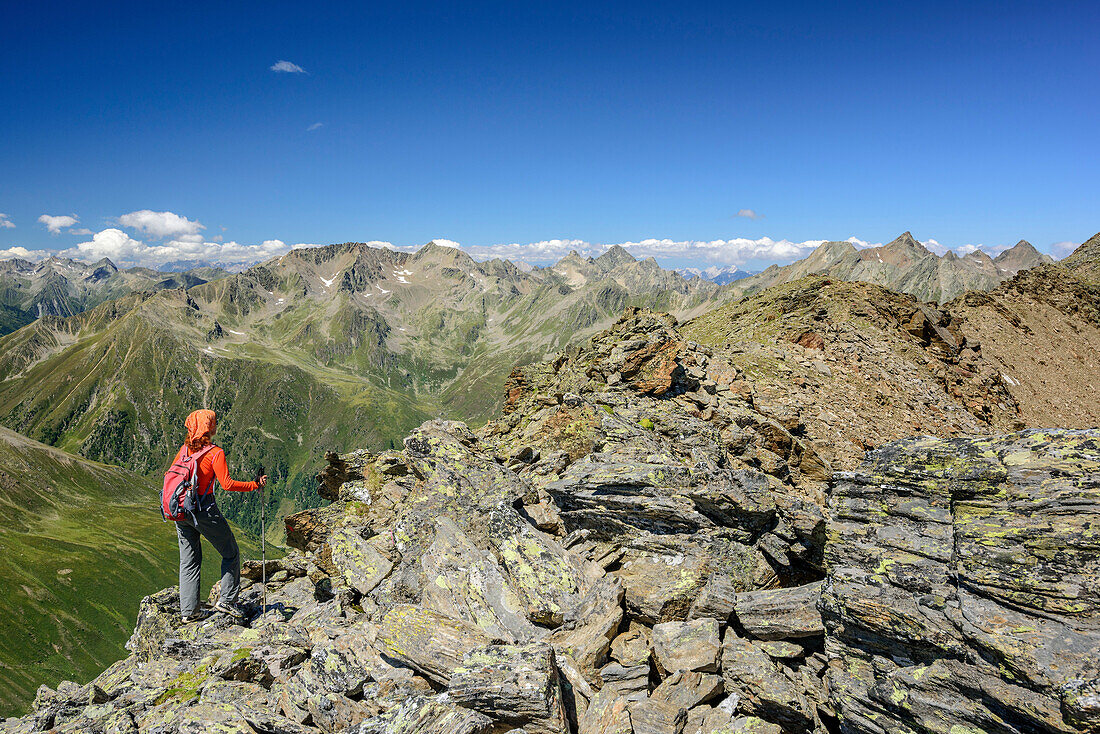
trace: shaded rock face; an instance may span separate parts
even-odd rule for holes
[[[910,439],[873,451],[859,471],[840,477],[834,492],[826,558],[830,571],[822,596],[832,700],[846,730],[871,732],[1044,731],[1100,731],[1100,487],[1100,432],[1053,430],[977,439]]]
[[[286,518],[292,552],[268,565],[268,609],[259,609],[259,564],[245,564],[244,624],[219,615],[184,626],[173,588],[145,598],[129,648],[132,654],[84,686],[68,683],[39,692],[32,715],[0,724],[0,732],[59,731],[411,734],[651,734],[854,732],[1087,731],[1097,719],[1097,433],[1020,434],[995,439],[913,440],[887,445],[831,490],[818,466],[804,470],[815,450],[791,415],[765,412],[734,378],[721,383],[707,350],[683,339],[670,317],[630,309],[613,329],[548,364],[527,367],[512,376],[506,414],[477,433],[454,421],[429,421],[410,434],[400,451],[333,453],[318,492],[332,504]],[[828,550],[823,501],[833,494]]]

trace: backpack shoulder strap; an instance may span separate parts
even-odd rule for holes
[[[201,449],[193,455],[195,460],[199,461],[205,454],[218,447],[213,444],[208,444]]]

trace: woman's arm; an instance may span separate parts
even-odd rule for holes
[[[212,465],[216,477],[224,490],[245,492],[252,491],[258,488],[258,483],[254,481],[238,481],[230,478],[226,459],[224,452],[220,448],[211,452]]]

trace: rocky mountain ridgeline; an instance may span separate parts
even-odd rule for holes
[[[1100,431],[1050,430],[991,437],[904,440],[873,449],[858,470],[836,476],[796,416],[758,404],[743,371],[681,335],[672,317],[630,310],[610,329],[553,361],[517,370],[509,379],[503,414],[476,433],[456,421],[428,421],[408,435],[400,452],[331,454],[317,491],[331,504],[286,518],[287,538],[297,551],[269,565],[269,609],[259,609],[259,563],[246,564],[248,625],[232,625],[223,615],[181,626],[174,588],[145,598],[125,658],[88,684],[40,688],[32,715],[0,724],[2,732],[43,731],[415,734],[534,733],[705,734],[723,732],[1063,732],[1100,730],[1100,568]]]
[[[736,298],[753,294],[773,286],[794,281],[809,275],[821,275],[849,281],[863,281],[915,296],[923,301],[944,303],[967,291],[988,291],[1023,270],[1054,262],[1050,256],[1039,252],[1024,239],[994,258],[979,249],[961,256],[950,250],[941,256],[929,250],[906,231],[887,245],[862,249],[847,241],[823,243],[804,259],[785,266],[773,265],[758,274],[734,282],[730,291]]]

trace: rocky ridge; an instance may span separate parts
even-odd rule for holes
[[[331,454],[317,491],[331,504],[287,518],[287,538],[298,551],[270,565],[269,609],[258,608],[258,563],[246,566],[247,627],[219,617],[180,626],[173,588],[144,600],[127,657],[89,684],[40,689],[32,715],[0,725],[0,731],[339,732],[382,734],[523,732],[650,733],[885,731],[1091,731],[1100,725],[1097,690],[1095,526],[1100,510],[1100,436],[1095,432],[1030,432],[997,439],[917,439],[881,447],[830,490],[831,469],[796,417],[757,403],[752,385],[708,348],[684,339],[669,316],[632,310],[587,345],[511,374],[502,415],[476,434],[458,422],[428,421],[406,438],[400,452]]]
[[[739,302],[727,304],[683,325],[683,334],[713,350],[713,362],[734,365],[743,375],[738,385],[751,384],[755,402],[773,412],[794,415],[821,455],[836,469],[854,469],[867,450],[888,441],[921,434],[946,436],[1010,431],[1029,426],[1045,426],[1023,420],[1004,367],[985,356],[999,345],[977,338],[954,312],[869,283],[849,282],[817,276],[778,286]],[[1054,413],[1046,417],[1060,423],[1069,417]]]

